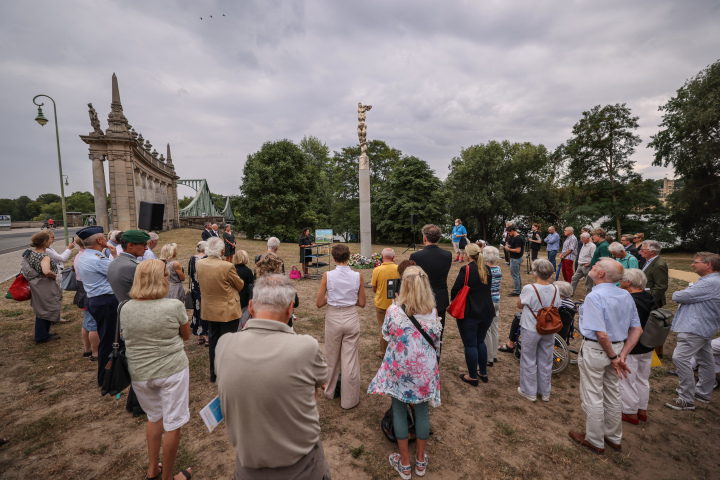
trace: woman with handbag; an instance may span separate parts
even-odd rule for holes
[[[389,343],[379,370],[369,385],[367,393],[392,396],[393,422],[394,433],[398,443],[399,453],[390,454],[389,460],[392,467],[406,480],[411,478],[411,464],[409,458],[407,412],[408,405],[414,405],[417,451],[415,455],[415,473],[419,476],[425,476],[429,458],[425,451],[430,433],[429,406],[437,407],[441,405],[440,397],[439,370],[437,358],[442,329],[442,325],[436,311],[434,296],[426,273],[419,266],[409,266],[403,273],[400,292],[395,303],[388,307],[382,329],[382,334]]]
[[[473,386],[479,386],[478,378],[484,383],[488,382],[487,370],[488,364],[487,348],[485,342],[486,335],[495,317],[495,310],[491,294],[492,272],[485,264],[484,258],[476,244],[470,244],[465,248],[470,260],[468,264],[462,267],[451,290],[451,304],[448,310],[455,317],[464,347],[465,358],[469,374],[460,374],[460,380]],[[460,304],[462,300],[462,295],[466,295],[464,307]]]
[[[652,355],[653,349],[644,346],[639,341],[627,357],[626,363],[630,372],[626,378],[621,378],[620,385],[620,391],[622,402],[622,420],[632,424],[637,424],[641,421],[647,421],[647,410],[649,399],[649,376],[651,371]],[[641,325],[644,329],[651,311],[656,308],[656,302],[653,296],[645,290],[647,279],[646,275],[639,269],[625,269],[619,285],[631,294],[636,306]]]
[[[136,270],[132,289],[129,294],[132,299],[119,307],[118,321],[121,325],[125,342],[127,363],[133,389],[148,419],[146,431],[148,447],[149,465],[146,478],[169,480],[173,478],[173,470],[180,438],[180,428],[189,421],[189,364],[184,349],[184,341],[190,338],[190,328],[184,304],[165,297],[169,291],[168,270],[164,262],[160,260],[149,259],[140,263]],[[188,469],[176,479],[190,478],[192,471]],[[163,451],[163,466],[158,465],[161,443]]]
[[[192,302],[192,308],[193,312],[191,320],[191,324],[192,334],[199,337],[198,344],[201,345],[209,346],[208,337],[209,326],[207,321],[201,319],[201,293],[199,284],[197,278],[197,274],[196,265],[198,261],[208,257],[205,253],[206,241],[199,241],[196,246],[196,254],[190,258],[188,266],[188,275],[190,279],[190,290]]]
[[[557,287],[548,282],[555,272],[553,265],[547,259],[537,259],[532,264],[532,272],[538,281],[534,284],[525,285],[517,302],[517,307],[522,310],[520,321],[520,334],[522,338],[522,350],[520,364],[520,385],[517,390],[519,394],[530,401],[535,402],[539,393],[541,401],[549,401],[551,386],[551,381],[555,335],[551,334],[543,335],[538,333],[536,316],[540,309],[553,306],[557,308],[561,306],[561,296]]]
[[[46,250],[50,245],[50,233],[43,231],[33,235],[31,239],[31,250],[23,257],[21,265],[21,273],[28,282],[31,293],[31,304],[36,317],[34,338],[36,345],[59,339],[59,335],[50,333],[51,325],[60,321],[62,292],[56,280],[59,272],[56,262],[47,255]]]

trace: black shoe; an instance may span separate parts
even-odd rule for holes
[[[487,366],[489,367],[493,367],[493,362],[491,361],[489,362],[487,362]]]
[[[489,380],[488,375],[482,376],[483,375],[479,375],[479,380],[483,382],[484,383],[488,383]]]
[[[510,293],[509,296],[514,297],[520,296],[522,294],[518,293],[512,292],[514,293]]]
[[[56,334],[53,334],[51,335],[45,339],[40,341],[35,341],[36,344],[42,344],[47,343],[54,340],[59,340],[60,338],[60,336]]]
[[[477,379],[473,380],[469,380],[465,378],[465,374],[460,374],[460,379],[464,382],[476,387],[480,384],[479,383]]]

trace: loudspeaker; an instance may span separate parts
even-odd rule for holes
[[[141,201],[138,222],[138,228],[146,231],[163,230],[163,221],[165,204],[156,202],[151,202]]]
[[[416,225],[418,222],[418,214],[412,214],[411,213],[410,218],[411,225]]]

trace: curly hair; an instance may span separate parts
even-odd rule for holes
[[[283,262],[275,253],[267,252],[261,256],[260,260],[255,264],[256,270],[256,276],[258,279],[267,274],[282,274]]]

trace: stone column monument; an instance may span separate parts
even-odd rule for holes
[[[368,257],[372,257],[371,238],[371,219],[370,186],[369,159],[367,155],[367,142],[366,138],[367,128],[365,121],[367,111],[371,110],[372,106],[358,103],[358,133],[361,150],[361,154],[359,158],[359,174],[360,228],[361,255]]]

